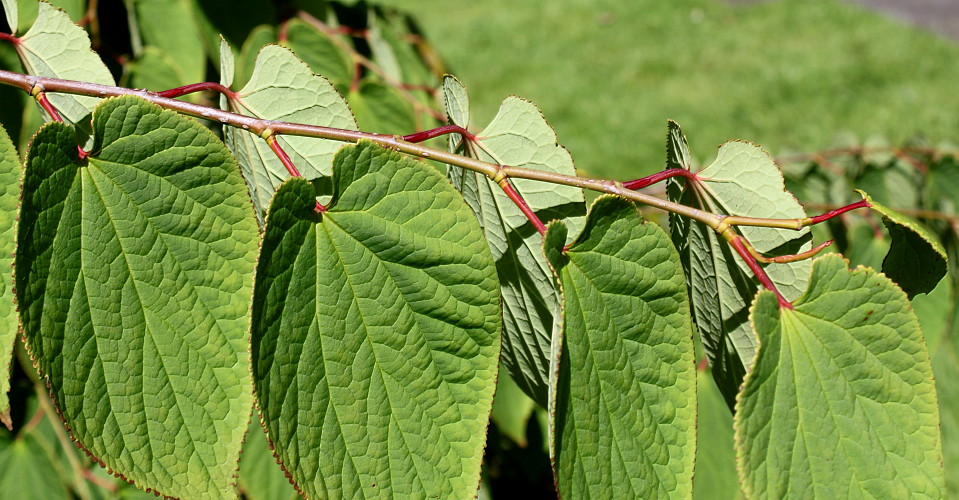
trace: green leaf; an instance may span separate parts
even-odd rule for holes
[[[71,498],[46,450],[34,434],[24,430],[16,438],[0,437],[0,489],[6,498],[15,498],[19,500],[67,500]]]
[[[193,19],[194,0],[138,0],[134,2],[139,29],[145,45],[157,47],[160,51],[168,55],[176,68],[177,84],[170,88],[204,81],[206,66],[206,60],[201,33]]]
[[[323,76],[336,86],[344,90],[348,88],[353,78],[354,66],[352,57],[339,45],[331,39],[331,35],[327,35],[311,25],[300,19],[294,18],[287,25],[286,34],[287,38],[283,44],[289,48],[316,73]]]
[[[172,58],[158,48],[151,46],[146,46],[137,58],[126,67],[129,80],[128,85],[134,88],[142,88],[157,91],[167,90],[181,86],[189,82],[183,76]]]
[[[536,407],[535,402],[526,395],[508,375],[501,368],[501,373],[497,381],[497,385],[491,413],[491,418],[496,424],[500,432],[511,439],[521,447],[527,447],[527,425]]]
[[[240,461],[240,468],[238,480],[238,485],[247,500],[296,500],[300,498],[299,493],[291,485],[285,473],[277,463],[272,451],[269,447],[267,438],[260,424],[258,419],[254,418],[247,433]]]
[[[554,314],[558,309],[560,298],[542,250],[542,237],[497,184],[478,174],[450,166],[448,174],[478,218],[496,262],[502,289],[504,320],[503,363],[518,385],[544,408],[547,404]],[[576,171],[569,153],[556,143],[556,136],[539,111],[532,103],[516,97],[509,97],[503,102],[497,115],[476,141],[467,143],[462,153],[488,162],[574,175]],[[585,208],[582,189],[515,178],[512,184],[544,223],[554,219],[565,220],[572,235],[578,234]],[[469,106],[465,88],[453,77],[447,76],[444,82],[444,93],[451,122],[464,128],[469,128]],[[456,151],[460,137],[451,135],[451,150]]]
[[[255,68],[257,55],[261,49],[268,45],[277,43],[277,37],[273,25],[260,25],[253,29],[242,45],[236,64],[235,78],[231,81],[230,86],[235,85],[245,85],[251,77]],[[223,63],[221,60],[221,68]]]
[[[693,488],[693,498],[705,500],[721,499],[728,500],[742,498],[736,468],[735,452],[733,446],[733,419],[722,395],[711,376],[705,370],[698,371],[697,384],[698,400],[696,461]]]
[[[791,308],[780,308],[773,293],[762,290],[755,300],[751,319],[762,344],[738,401],[735,419],[738,470],[747,498],[765,497],[830,498],[838,495],[853,498],[941,498],[943,494],[942,452],[939,435],[939,415],[930,359],[917,320],[904,293],[887,278],[866,267],[850,271],[843,257],[830,254],[815,260],[807,292]]]
[[[7,23],[11,30],[11,34],[16,34],[18,26],[18,0],[0,0],[0,4],[3,7]]]
[[[429,166],[366,142],[342,148],[334,160],[334,197],[325,213],[316,214],[314,188],[302,178],[290,179],[279,188],[269,213],[258,266],[253,306],[252,349],[257,399],[266,428],[277,453],[300,489],[308,498],[372,497],[376,496],[461,498],[475,495],[498,364],[501,321],[494,266],[474,217],[444,177]]]
[[[236,71],[234,53],[226,39],[221,36],[220,41],[219,53],[220,55],[220,84],[228,88],[233,85]],[[224,101],[225,97],[221,97],[221,105]]]
[[[947,271],[947,256],[939,240],[916,220],[874,201],[865,191],[857,190],[876,212],[880,213],[891,237],[891,246],[883,262],[882,270],[884,274],[895,282],[911,297],[919,293],[927,293],[933,290]]]
[[[946,498],[959,498],[959,346],[958,339],[953,337],[951,342],[942,342],[939,348],[933,350],[933,368],[940,407],[943,453],[946,482]]]
[[[379,82],[367,80],[355,91],[350,91],[347,97],[360,129],[369,132],[393,134],[403,134],[415,132],[417,128],[412,105],[394,88]]]
[[[26,72],[32,75],[88,82],[114,86],[113,77],[98,55],[91,50],[89,38],[85,30],[75,25],[64,11],[58,9],[45,2],[40,2],[38,17],[32,27],[24,35],[15,47]],[[64,120],[75,125],[86,135],[92,134],[90,127],[89,116],[92,110],[99,102],[97,98],[64,94],[48,94],[48,99],[59,112]]]
[[[252,400],[247,336],[258,232],[236,163],[214,135],[196,122],[131,96],[107,100],[93,113],[94,147],[86,162],[78,160],[73,130],[57,122],[43,127],[33,141],[26,165],[15,274],[23,331],[30,352],[75,440],[108,468],[140,486],[171,496],[195,498],[229,497]]]
[[[922,294],[911,297],[911,304],[919,320],[927,346],[931,352],[938,348],[942,339],[946,336],[951,325],[949,323],[954,314],[953,310],[955,306],[953,294],[953,280],[946,279],[939,282],[935,288],[927,294]]]
[[[244,88],[237,93],[236,98],[228,99],[228,110],[260,118],[356,130],[356,123],[346,102],[328,81],[316,75],[290,51],[280,46],[270,45],[260,51],[253,75]],[[238,158],[261,222],[276,188],[290,175],[263,138],[248,131],[227,127],[224,131],[225,142]],[[308,137],[280,136],[277,140],[304,177],[310,180],[330,176],[330,164],[339,142]]]
[[[563,349],[551,409],[556,418],[552,429],[554,461],[560,496],[571,498],[682,498],[691,496],[696,433],[696,374],[687,294],[679,257],[662,228],[640,218],[633,204],[620,198],[602,197],[593,204],[581,236],[564,252],[567,228],[561,223],[551,223],[545,237],[545,249],[560,282],[563,295]]]
[[[672,240],[680,252],[690,292],[693,315],[715,379],[731,408],[743,377],[755,354],[757,341],[748,323],[748,307],[759,286],[751,271],[725,240],[705,225],[682,217],[670,216]],[[667,188],[670,200],[718,214],[787,219],[805,217],[805,212],[793,196],[784,189],[783,177],[772,158],[758,146],[734,140],[721,146],[716,160],[697,174],[699,181],[694,183],[671,182]],[[758,227],[740,227],[741,234],[761,253],[769,255],[794,254],[811,248],[809,230],[796,231]],[[789,300],[797,298],[805,288],[810,264],[808,260],[770,265],[764,268],[781,293]],[[672,121],[667,148],[671,155],[667,162],[667,168],[688,168],[689,157],[684,135]]]
[[[0,125],[0,422],[11,428],[9,395],[10,385],[10,367],[19,325],[14,300],[13,276],[10,272],[13,262],[13,253],[15,249],[16,221],[21,170],[21,164],[15,148],[4,128]]]

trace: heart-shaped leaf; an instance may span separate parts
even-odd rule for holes
[[[729,405],[733,405],[743,377],[755,354],[757,341],[748,323],[748,307],[758,289],[758,283],[746,265],[725,240],[705,225],[679,216],[671,216],[670,222],[673,241],[680,252],[687,279],[694,317],[715,378]],[[668,189],[670,200],[718,214],[788,219],[805,217],[805,212],[793,196],[784,189],[783,177],[772,158],[756,145],[734,140],[722,145],[715,161],[697,174],[698,182],[669,182]],[[759,227],[740,227],[741,233],[760,252],[769,255],[798,253],[811,248],[809,230],[796,231]],[[805,288],[810,262],[805,260],[786,264],[771,264],[765,270],[787,300],[796,299]],[[684,136],[676,123],[670,121],[667,168],[690,168],[689,155]]]
[[[551,431],[558,492],[568,498],[681,498],[691,496],[696,428],[696,377],[688,299],[678,254],[660,226],[642,220],[633,204],[621,198],[602,197],[593,204],[580,237],[565,250],[566,228],[560,221],[550,225],[545,237],[545,250],[562,286],[562,355],[549,409],[555,420]]]
[[[257,399],[264,423],[277,454],[302,493],[309,498],[373,497],[377,496],[467,498],[476,494],[498,363],[501,321],[495,268],[474,216],[448,181],[431,167],[367,142],[342,148],[334,160],[334,198],[325,212],[317,214],[313,185],[298,177],[282,184],[270,207],[257,274],[253,306],[252,348]]]
[[[751,320],[762,344],[739,397],[735,417],[737,457],[740,479],[747,497],[849,498],[942,498],[943,474],[937,401],[930,360],[917,319],[904,293],[887,278],[866,267],[850,271],[843,257],[828,254],[814,261],[808,291],[789,308],[781,308],[772,292],[760,291],[752,308]]]
[[[64,420],[77,442],[109,469],[140,486],[169,496],[191,498],[231,497],[237,462],[252,402],[247,342],[258,231],[237,164],[213,134],[195,121],[131,96],[107,100],[93,112],[94,148],[86,161],[78,159],[74,130],[61,123],[49,123],[36,135],[27,157],[19,227],[15,275],[24,336],[30,352]]]
[[[542,249],[542,237],[498,185],[482,175],[451,166],[447,173],[479,219],[497,266],[502,289],[504,320],[503,364],[520,387],[544,408],[547,403],[554,315],[558,310],[560,299]],[[475,141],[469,141],[459,148],[460,136],[451,136],[451,150],[489,162],[575,175],[572,159],[567,151],[556,143],[556,136],[534,104],[516,97],[508,97],[503,103],[496,117]],[[512,185],[544,223],[556,219],[567,221],[573,235],[578,234],[585,208],[583,192],[578,188],[515,178]],[[464,128],[469,128],[469,105],[465,87],[453,77],[447,76],[444,82],[445,101],[451,122]]]

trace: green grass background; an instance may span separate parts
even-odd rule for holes
[[[959,94],[955,90],[959,75],[959,47],[949,40],[897,22],[854,5],[832,0],[790,0],[732,4],[716,0],[583,0],[444,2],[424,0],[389,0],[385,2],[412,13],[453,73],[471,90],[475,129],[484,127],[506,95],[516,94],[536,102],[574,157],[577,167],[590,174],[623,180],[660,170],[664,163],[665,122],[670,117],[682,124],[698,163],[710,162],[722,141],[739,138],[757,142],[773,154],[830,147],[840,133],[851,132],[862,139],[881,134],[895,143],[920,134],[934,141],[959,138]]]

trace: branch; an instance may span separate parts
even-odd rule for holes
[[[730,227],[738,225],[757,226],[798,230],[808,225],[817,223],[852,209],[870,206],[864,200],[821,216],[798,219],[767,219],[733,216],[711,213],[630,189],[621,182],[581,177],[512,166],[494,164],[404,140],[403,136],[373,133],[261,119],[165,97],[157,93],[83,82],[38,77],[0,70],[0,82],[19,88],[29,93],[55,92],[105,98],[128,95],[136,96],[173,111],[197,118],[216,120],[224,124],[248,130],[266,139],[274,151],[293,176],[300,174],[275,140],[275,135],[292,135],[355,143],[361,140],[370,140],[386,148],[414,156],[428,158],[482,174],[500,185],[541,233],[546,229],[508,182],[508,178],[520,178],[577,187],[610,194],[676,214],[703,223],[727,239],[754,272],[762,285],[775,293],[783,307],[791,307],[778,291],[758,262]],[[665,171],[650,177],[629,182],[634,186],[678,175],[689,175]],[[419,139],[416,133],[405,138]],[[443,133],[460,132],[448,128]],[[318,204],[317,211],[322,211],[326,208]],[[423,134],[436,133],[439,128]]]

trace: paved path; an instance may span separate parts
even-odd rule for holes
[[[959,0],[846,0],[854,3],[858,3],[886,13],[894,18],[922,26],[936,32],[959,40]]]

